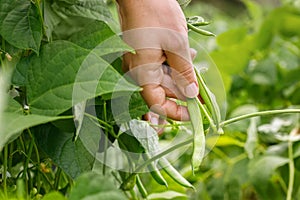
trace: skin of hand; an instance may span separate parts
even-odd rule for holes
[[[150,110],[162,116],[166,116],[172,119],[183,121],[189,120],[189,115],[186,107],[178,105],[173,99],[179,99],[184,100],[186,97],[191,98],[198,96],[198,87],[195,74],[192,63],[192,58],[197,53],[189,48],[187,29],[185,17],[179,5],[176,0],[117,0],[120,21],[123,34],[123,40],[135,49],[135,53],[126,53],[123,57],[123,70],[130,73],[130,75],[143,89],[141,93]],[[162,65],[167,64],[168,66]]]

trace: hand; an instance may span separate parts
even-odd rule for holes
[[[166,116],[175,120],[189,120],[189,115],[186,107],[178,105],[173,99],[182,99],[196,97],[198,94],[198,86],[192,64],[192,55],[195,55],[195,51],[191,51],[189,47],[185,16],[176,0],[118,0],[120,21],[123,34],[124,41],[135,49],[135,54],[129,53],[125,54],[123,60],[123,69],[125,72],[129,71],[130,75],[143,89],[141,93],[144,99],[151,110],[157,114]],[[167,62],[168,66],[162,64]]]

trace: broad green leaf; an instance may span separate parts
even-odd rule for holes
[[[45,124],[47,125],[42,125],[34,128],[33,131],[37,140],[38,144],[49,157],[60,167],[69,175],[73,178],[77,177],[84,172],[90,171],[92,169],[94,161],[94,157],[87,149],[83,144],[79,138],[75,143],[73,140],[74,133],[69,133],[63,132],[54,126],[50,124]]]
[[[231,45],[239,45],[245,38],[247,34],[247,28],[245,27],[241,27],[241,28],[229,30],[219,35],[218,35],[217,39],[218,45],[219,45],[224,48],[225,48]]]
[[[3,119],[3,125],[0,129],[0,139],[1,137],[0,144],[0,151],[6,143],[11,141],[18,137],[22,132],[25,129],[27,129],[34,126],[63,118],[58,116],[56,117],[44,116],[31,114],[29,115],[25,115],[18,113],[5,112],[4,111],[2,121]]]
[[[56,13],[51,6],[52,1],[50,0],[44,0],[44,18],[45,34],[48,39],[48,41],[51,41],[52,39],[52,34],[55,28],[62,20],[62,18],[56,14]]]
[[[27,88],[28,102],[30,107],[30,111],[35,114],[50,115],[57,115],[67,110],[77,103],[104,94],[125,91],[134,91],[138,89],[138,87],[129,83],[108,63],[93,53],[78,46],[70,42],[64,41],[56,41],[43,46],[39,56],[33,55],[30,57],[27,75]],[[16,69],[26,67],[26,65],[18,65]]]
[[[249,165],[248,170],[249,175],[251,183],[253,184],[255,188],[262,197],[264,199],[268,198],[268,195],[273,196],[275,195],[268,193],[274,190],[272,186],[271,179],[272,175],[274,175],[276,169],[288,163],[290,159],[286,158],[272,155],[269,156],[263,156],[253,159],[252,160]]]
[[[2,0],[0,6],[0,33],[4,39],[13,45],[19,48],[24,49],[31,49],[38,54],[42,37],[42,26],[41,17],[39,14],[39,8],[29,0],[24,1],[14,0]]]
[[[80,130],[76,133],[78,134],[76,138],[75,143],[79,138],[81,142],[91,154],[95,155],[98,150],[100,149],[104,149],[102,141],[104,137],[106,140],[107,138],[104,133],[105,128],[101,128],[101,124],[98,122],[88,117],[84,116],[82,120]],[[111,142],[109,140],[108,143],[108,147],[111,146]],[[77,126],[76,129],[80,129]]]
[[[90,23],[86,24],[82,31],[80,31],[72,35],[69,40],[70,41],[86,49],[89,49],[99,56],[101,56],[116,52],[131,51],[133,51],[133,49],[123,42],[119,35],[117,35],[112,31],[108,25],[103,22],[99,21],[91,21]],[[112,61],[119,57],[116,56],[111,58],[111,62]]]
[[[86,49],[93,49],[97,46],[102,42],[115,35],[115,34],[105,22],[99,21],[90,20],[90,23],[87,23],[82,31],[80,31],[72,35],[68,40]],[[118,39],[121,40],[121,38]]]
[[[60,193],[56,191],[48,193],[41,199],[44,200],[55,200],[53,199],[58,200],[67,200],[67,198],[65,197]]]
[[[26,84],[27,78],[27,74],[29,66],[30,59],[27,57],[25,57],[19,61],[16,68],[15,69],[12,76],[12,84],[19,86],[25,86]]]
[[[69,196],[69,200],[98,200],[102,199],[117,200],[122,200],[126,199],[126,197],[122,191],[115,185],[113,179],[110,178],[112,177],[107,177],[97,174],[93,172],[89,172],[82,175],[76,180],[75,185],[72,190]]]
[[[0,112],[1,116],[0,123],[1,121],[0,132],[0,138],[2,138],[0,141],[0,151],[6,143],[8,143],[12,141],[19,136],[22,132],[24,130],[34,126],[63,118],[64,117],[54,117],[35,115],[24,115],[23,110],[21,106],[18,102],[11,98],[8,98],[7,105],[2,106],[4,107],[4,112]]]
[[[71,3],[73,4],[60,3],[62,2],[57,1],[52,5],[53,9],[57,12],[57,14],[63,17],[68,16],[79,16],[97,20],[99,20],[103,21],[107,23],[109,22],[112,23],[112,17],[107,5],[105,1],[103,0],[90,0],[86,1],[75,1]]]

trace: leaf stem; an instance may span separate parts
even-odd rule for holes
[[[25,191],[28,191],[29,187],[28,189],[28,181],[26,175],[28,175],[28,180],[30,177],[29,178],[30,174],[29,172],[28,174],[28,166],[31,159],[31,157],[33,150],[34,144],[34,140],[31,138],[29,145],[29,146],[25,162],[24,161],[24,166],[23,173],[22,177],[25,182],[25,189],[26,187]],[[28,194],[29,193],[26,193],[26,198]],[[30,133],[30,131],[28,128],[28,132]]]
[[[292,200],[292,196],[294,183],[295,167],[294,165],[293,150],[293,142],[289,140],[288,144],[288,148],[289,164],[289,181],[288,185],[287,196],[286,200]]]
[[[83,114],[90,118],[95,120],[107,127],[112,129],[113,127],[111,125],[104,121],[88,113]]]
[[[35,152],[37,163],[36,165],[37,169],[36,179],[38,180],[36,180],[37,184],[37,191],[39,194],[41,187],[41,183],[40,168],[40,158],[39,151],[37,145],[35,141],[34,135],[31,133],[30,128],[28,131],[31,138],[33,142],[33,147]]]
[[[108,134],[109,134],[106,128],[104,131],[105,132],[104,137],[105,142],[104,147],[104,155],[102,172],[104,176],[106,173],[106,169],[107,155],[108,139]],[[107,112],[106,101],[104,101],[103,107],[104,119],[106,123],[107,121]]]
[[[62,169],[59,167],[58,166],[57,171],[55,175],[54,182],[53,186],[55,190],[58,190],[59,189],[59,185],[60,179],[62,173]]]
[[[226,120],[220,123],[221,128],[222,127],[233,123],[239,121],[249,118],[260,116],[272,115],[279,114],[297,113],[300,113],[300,109],[285,109],[281,110],[272,110],[256,112],[248,114],[243,115]]]
[[[3,177],[3,181],[4,195],[6,199],[7,197],[7,172],[8,156],[8,145],[5,145],[4,150],[3,166],[3,171],[2,175]]]

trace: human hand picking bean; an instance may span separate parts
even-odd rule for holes
[[[157,114],[176,120],[184,121],[189,120],[189,116],[187,108],[176,103],[173,99],[178,99],[185,100],[185,98],[192,98],[198,96],[198,86],[196,76],[192,64],[192,58],[197,53],[189,48],[187,29],[185,17],[179,5],[176,0],[117,0],[121,26],[123,33],[123,40],[128,44],[135,49],[135,53],[126,53],[123,58],[123,70],[129,74],[143,89],[141,93],[150,110]],[[157,115],[149,114],[145,117],[153,123],[162,123],[157,119]]]

